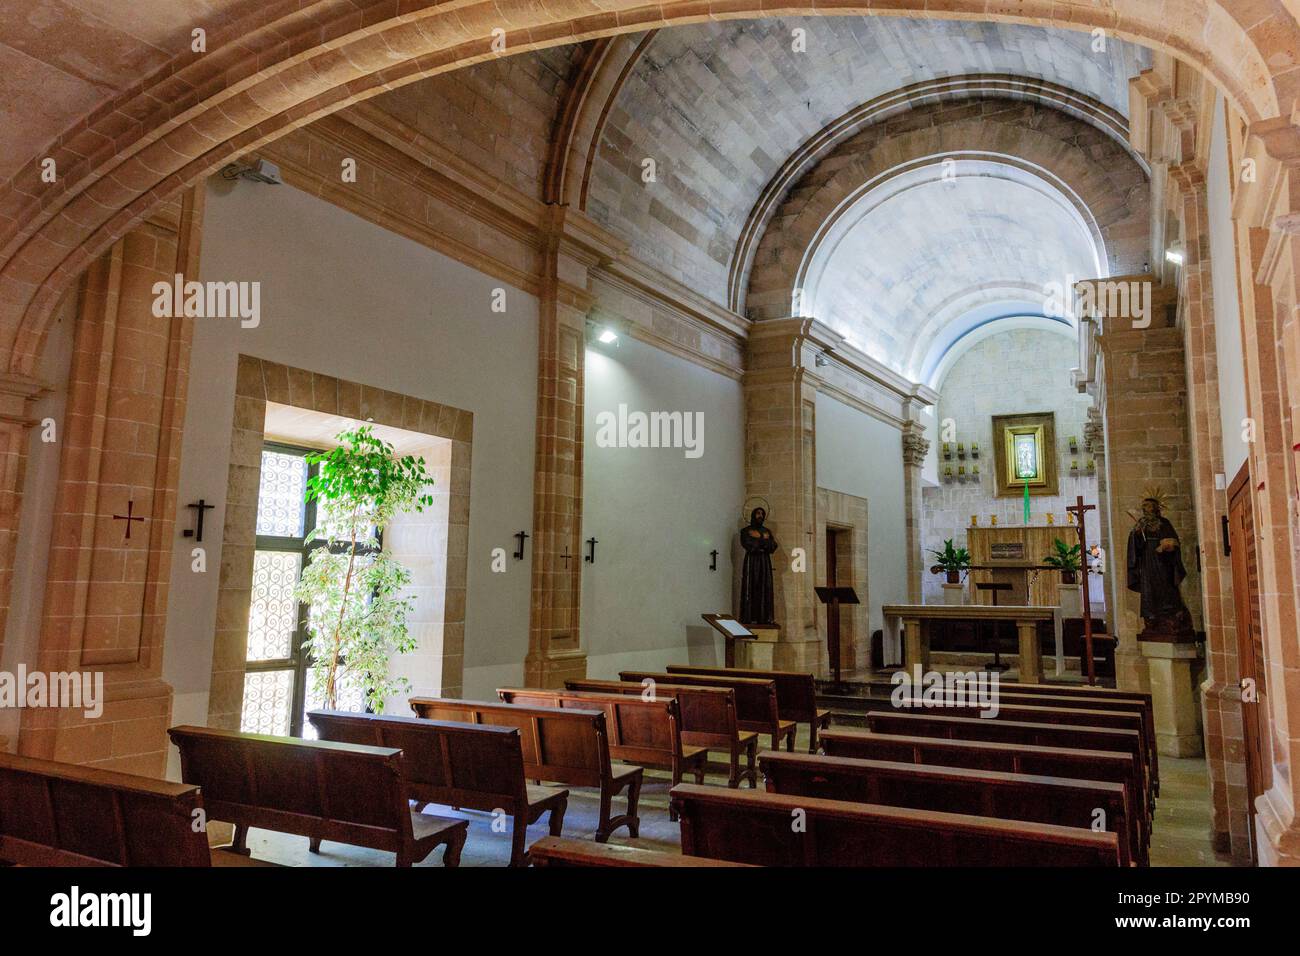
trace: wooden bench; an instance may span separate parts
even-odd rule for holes
[[[649,700],[623,694],[534,689],[505,689],[496,691],[502,702],[527,706],[590,709],[600,709],[605,712],[611,759],[638,765],[670,770],[673,784],[680,783],[685,772],[690,771],[698,784],[703,782],[708,751],[703,747],[683,745],[679,702],[672,697]]]
[[[198,786],[9,754],[0,752],[0,861],[13,865],[49,867],[84,866],[133,867],[206,867],[212,865],[245,865],[242,857],[209,849],[202,798]]]
[[[569,839],[547,837],[534,844],[531,854],[533,866],[540,867],[733,867],[748,865],[643,848],[611,844],[604,845]]]
[[[1055,707],[1008,703],[999,690],[997,714],[988,714],[981,706],[974,704],[952,705],[948,704],[927,708],[917,706],[909,712],[926,712],[954,716],[991,720],[1129,729],[1137,732],[1142,763],[1149,775],[1153,793],[1158,793],[1159,782],[1157,758],[1147,736],[1144,718],[1141,713],[1094,709],[1079,701],[1077,706]]]
[[[520,735],[517,729],[404,717],[314,710],[306,716],[322,740],[402,749],[408,797],[419,804],[418,809],[433,804],[491,812],[502,812],[512,819],[511,866],[527,866],[526,828],[548,812],[550,835],[560,836],[569,793],[565,789],[529,785],[525,777]]]
[[[748,780],[751,787],[757,788],[756,752],[758,738],[756,732],[740,730],[737,718],[734,689],[713,686],[657,685],[655,689],[656,696],[676,699],[681,713],[683,746],[702,747],[705,751],[722,750],[728,757],[728,787],[737,789],[742,779]],[[570,680],[565,682],[566,689],[574,691],[617,694],[640,697],[646,691],[642,684],[629,682],[590,680]],[[742,753],[745,759],[745,767],[740,766]]]
[[[612,763],[604,711],[596,709],[566,709],[436,698],[413,697],[409,702],[417,717],[519,729],[526,779],[598,788],[600,804],[596,842],[606,842],[613,831],[624,825],[634,839],[639,833],[638,803],[643,779],[643,768]],[[627,813],[617,816],[612,813],[613,798],[623,790],[627,790]]]
[[[669,797],[677,806],[681,824],[683,854],[770,866],[848,866],[852,867],[945,866],[1119,866],[1120,860],[1118,837],[1113,833],[1047,824],[1000,820],[977,816],[748,791],[734,791],[684,784],[674,787]]]
[[[1125,789],[1139,862],[1146,862],[1150,836],[1150,814],[1142,781],[1129,754],[1116,752],[877,733],[836,728],[823,734],[820,742],[826,755],[934,766],[940,766],[1119,783]]]
[[[735,692],[737,719],[739,730],[770,736],[773,749],[780,749],[782,741],[788,751],[793,751],[798,725],[792,720],[782,720],[779,714],[775,681],[735,677],[705,676],[633,671],[624,671],[619,673],[621,681],[639,683],[650,680],[660,684],[683,686],[728,687]]]
[[[247,855],[247,830],[255,827],[308,836],[311,852],[319,852],[321,841],[327,840],[393,852],[398,867],[408,867],[424,859],[439,845],[445,845],[444,866],[457,866],[466,836],[468,822],[413,812],[408,803],[402,750],[251,734],[184,725],[167,731],[180,752],[182,779],[201,788],[208,817],[235,824],[234,852]]]
[[[1029,723],[1007,720],[946,716],[930,712],[873,711],[867,715],[868,729],[875,733],[882,733],[1092,750],[1115,751],[1126,754],[1132,762],[1134,774],[1140,782],[1144,805],[1149,811],[1154,805],[1151,781],[1142,757],[1143,749],[1140,731],[1119,728],[1095,727],[1048,723]]]
[[[781,719],[809,725],[810,740],[809,753],[816,753],[818,732],[829,726],[831,713],[828,709],[819,709],[816,704],[815,677],[810,673],[739,668],[718,668],[688,665],[669,665],[664,669],[671,675],[687,675],[733,677],[772,681],[775,685],[779,715]]]
[[[889,806],[904,807],[1093,829],[1101,810],[1103,828],[1117,834],[1121,864],[1130,865],[1142,852],[1124,784],[1056,777],[830,756],[765,752],[758,758],[769,792]]]

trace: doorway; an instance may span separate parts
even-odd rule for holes
[[[1228,488],[1228,541],[1232,575],[1239,673],[1242,690],[1241,714],[1246,765],[1251,862],[1257,864],[1257,849],[1255,843],[1255,801],[1270,785],[1269,747],[1265,725],[1260,719],[1261,709],[1267,706],[1267,695],[1263,665],[1262,634],[1257,561],[1249,469],[1245,463]]]

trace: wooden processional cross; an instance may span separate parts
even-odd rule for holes
[[[1088,583],[1088,549],[1085,526],[1085,515],[1087,511],[1096,510],[1096,506],[1085,504],[1083,497],[1078,495],[1074,506],[1067,507],[1066,511],[1076,519],[1080,545],[1081,560],[1080,565],[1084,629],[1084,646],[1089,685],[1096,685],[1095,668],[1093,652],[1091,610]]]

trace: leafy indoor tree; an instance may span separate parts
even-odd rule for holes
[[[381,551],[377,534],[394,516],[433,504],[427,489],[433,480],[425,470],[423,458],[395,456],[393,446],[375,437],[369,425],[339,433],[335,450],[307,456],[307,461],[320,467],[307,483],[306,500],[317,502],[317,525],[307,540],[325,540],[325,546],[314,550],[295,591],[297,598],[309,606],[307,651],[311,654],[313,685],[329,710],[337,707],[341,667],[360,683],[372,712],[381,713],[386,697],[409,688],[409,681],[387,675],[390,656],[414,650],[417,641],[409,635],[406,622],[415,597],[397,597],[411,580],[410,571]]]
[[[1080,570],[1081,550],[1079,543],[1069,546],[1062,540],[1058,538],[1054,540],[1054,552],[1044,557],[1044,564],[1061,571],[1062,583],[1069,584],[1075,583],[1076,573]]]

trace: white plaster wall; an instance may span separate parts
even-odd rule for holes
[[[195,328],[178,503],[180,528],[190,526],[185,503],[202,497],[218,505],[205,522],[206,574],[191,572],[189,548],[178,546],[173,561],[163,677],[175,687],[174,722],[206,722],[237,355],[242,353],[467,409],[475,413],[471,484],[470,552],[465,643],[465,693],[470,697],[488,695],[498,683],[521,681],[527,639],[531,553],[503,574],[490,573],[491,548],[513,549],[513,532],[531,527],[536,388],[536,299],[509,288],[505,314],[491,311],[492,292],[502,283],[289,186],[213,185],[209,190],[203,237],[202,279],[261,281],[261,326],[245,330],[232,320],[200,319]]]
[[[581,628],[590,677],[610,678],[621,669],[658,669],[669,663],[722,663],[722,642],[699,616],[707,612],[732,612],[733,540],[738,533],[744,494],[744,410],[741,383],[624,336],[617,347],[589,346],[586,359],[583,539],[597,538],[595,564],[583,563]],[[596,418],[602,411],[616,412],[622,403],[631,411],[703,412],[703,443],[700,458],[686,459],[683,449],[598,447]],[[709,570],[712,549],[718,549],[717,571]]]
[[[1031,524],[1045,524],[1048,511],[1054,513],[1056,524],[1065,526],[1070,518],[1065,510],[1081,493],[1087,503],[1098,504],[1097,479],[1082,474],[1090,457],[1083,446],[1083,432],[1091,399],[1074,388],[1069,370],[1077,363],[1077,345],[1074,339],[1049,330],[1015,329],[980,340],[955,362],[941,383],[937,430],[931,437],[940,452],[945,419],[954,420],[953,460],[938,460],[940,474],[947,467],[980,465],[980,480],[943,482],[922,492],[922,540],[927,568],[932,564],[930,550],[941,549],[945,539],[953,537],[955,546],[964,546],[971,515],[978,514],[981,525],[988,525],[990,515],[997,514],[999,525],[1023,526],[1023,497],[996,497],[992,415],[1055,412],[1056,456],[1060,493],[1053,497],[1031,496]],[[923,574],[923,600],[928,603],[942,602],[941,576]],[[972,440],[980,446],[980,459],[957,460],[955,442],[962,442],[969,450]],[[1087,533],[1091,542],[1099,540],[1097,511],[1088,513]],[[1078,440],[1078,455],[1070,454],[1067,441],[1072,434]],[[1068,468],[1077,457],[1082,475],[1071,478]],[[1073,544],[1066,526],[1061,539]]]
[[[867,593],[858,596],[868,608],[870,632],[883,627],[882,605],[907,602],[906,557],[906,533],[901,434],[897,428],[820,392],[816,397],[816,486],[863,498],[868,500],[868,522]],[[817,585],[825,584],[820,568]]]
[[[1230,171],[1228,167],[1228,148],[1222,95],[1218,93],[1212,127],[1207,185],[1212,283],[1219,392],[1225,475],[1229,482],[1247,459],[1248,445],[1242,438],[1243,422],[1247,414],[1244,367],[1236,266],[1236,249],[1231,214]]]

